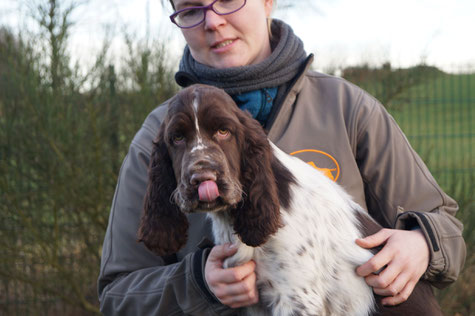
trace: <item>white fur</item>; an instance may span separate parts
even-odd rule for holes
[[[198,107],[199,105],[196,94],[193,100],[193,107],[195,119],[196,137],[197,137],[195,146],[191,149],[192,153],[198,150],[202,150],[206,149],[206,146],[204,145],[202,137],[200,132],[198,118]]]
[[[371,288],[355,272],[356,267],[371,258],[372,254],[356,245],[355,239],[361,237],[357,225],[356,212],[364,212],[342,188],[315,169],[297,158],[289,156],[271,143],[275,157],[294,175],[297,185],[291,185],[291,194],[292,200],[290,209],[281,209],[284,226],[263,245],[255,248],[243,244],[232,229],[231,220],[225,212],[213,213],[209,215],[212,219],[215,242],[219,244],[230,242],[239,245],[238,253],[225,261],[225,267],[239,265],[252,259],[256,262],[257,280],[261,303],[268,305],[263,307],[256,306],[245,309],[247,315],[269,314],[280,316],[297,314],[302,315],[348,315],[357,316],[370,314],[374,305],[374,299]]]

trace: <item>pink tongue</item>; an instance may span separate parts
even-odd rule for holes
[[[215,182],[211,180],[207,180],[209,181],[205,181],[200,184],[198,189],[199,199],[201,201],[210,202],[215,200],[219,195],[219,193],[218,188]]]

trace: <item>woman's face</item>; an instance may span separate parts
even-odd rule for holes
[[[182,29],[182,32],[189,47],[192,55],[196,61],[214,68],[227,68],[255,64],[262,61],[271,54],[270,43],[266,17],[268,18],[272,10],[273,0],[247,0],[246,5],[238,11],[229,15],[220,16],[211,10],[207,10],[205,20],[202,24],[190,29]],[[210,4],[213,0],[174,0],[175,9],[179,10],[191,4],[193,6],[206,5]]]

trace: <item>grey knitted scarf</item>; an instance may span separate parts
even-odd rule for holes
[[[279,20],[274,19],[272,23],[272,29],[273,39],[271,43],[272,49],[271,55],[263,61],[257,64],[245,66],[222,69],[218,69],[207,66],[195,61],[191,54],[188,46],[185,47],[183,56],[178,71],[175,76],[175,80],[180,86],[185,87],[195,83],[209,84],[223,89],[230,94],[237,94],[260,89],[274,87],[278,87],[288,82],[297,75],[302,64],[306,58],[306,54],[304,50],[302,41],[294,34],[290,26]]]

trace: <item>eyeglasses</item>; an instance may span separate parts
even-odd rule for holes
[[[194,6],[185,8],[177,11],[173,13],[170,17],[171,21],[179,27],[185,29],[192,28],[202,23],[205,19],[207,10],[211,10],[219,15],[226,15],[231,14],[241,9],[246,4],[246,0],[215,0],[207,6]]]

